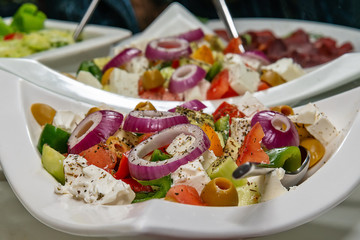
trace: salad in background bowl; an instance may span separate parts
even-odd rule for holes
[[[86,113],[93,105],[66,98],[45,89],[1,71],[3,88],[2,96],[9,101],[2,101],[3,114],[12,116],[12,118],[4,118],[1,130],[4,136],[0,146],[4,146],[1,150],[1,163],[8,181],[17,196],[32,215],[50,227],[73,234],[88,236],[121,236],[153,234],[166,236],[194,238],[247,237],[261,236],[289,229],[309,221],[339,203],[346,198],[359,182],[358,162],[354,156],[354,150],[360,129],[358,123],[359,92],[358,88],[316,103],[320,111],[325,113],[340,133],[334,141],[326,147],[328,156],[323,156],[328,162],[319,162],[317,171],[309,177],[295,189],[274,199],[254,205],[238,207],[203,207],[180,204],[155,199],[136,204],[124,205],[101,206],[92,204],[86,204],[69,196],[60,196],[54,193],[54,188],[57,184],[55,179],[43,168],[37,146],[42,129],[35,120],[30,110],[33,103],[45,103],[59,111],[63,110],[78,113]],[[341,181],[334,180],[334,176],[338,176],[339,172],[346,172]],[[16,141],[21,143],[22,151],[18,151],[18,145],[10,143]],[[213,108],[207,108],[211,113],[218,105]],[[23,175],[27,175],[27,181],[23,181]],[[164,222],[164,217],[169,220]],[[192,215],[189,219],[189,211]],[[296,112],[301,110],[297,107]],[[154,107],[159,108],[155,103]]]

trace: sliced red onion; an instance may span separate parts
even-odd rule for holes
[[[207,106],[205,105],[200,101],[196,99],[192,100],[191,100],[180,105],[178,106],[192,110],[199,111],[206,108]],[[176,110],[176,108],[173,108],[168,110],[170,112],[175,112]]]
[[[184,92],[184,91],[197,85],[206,75],[206,71],[200,67],[194,64],[187,64],[189,65],[184,65],[176,69],[172,75],[170,79],[169,86],[169,91],[173,93],[179,93]]]
[[[162,111],[153,111],[150,110],[146,111],[133,111],[128,114],[124,122],[123,129],[132,132],[141,133],[156,132],[173,126],[178,124],[189,123],[187,117],[178,113],[174,113]]]
[[[73,154],[77,154],[101,142],[105,142],[107,138],[115,133],[121,126],[123,120],[123,116],[121,113],[109,110],[101,110],[93,113],[84,118],[74,130],[69,138],[68,143],[68,153]]]
[[[136,48],[126,48],[113,58],[103,67],[102,71],[104,72],[108,69],[112,67],[119,67],[124,64],[128,62],[133,58],[140,55],[142,51]]]
[[[189,42],[197,41],[198,40],[202,39],[205,35],[202,29],[200,28],[192,30],[191,30],[187,32],[183,33],[179,35],[178,34],[178,38],[181,38],[187,40]]]
[[[145,51],[145,55],[148,59],[155,60],[170,60],[177,59],[181,57],[190,55],[192,52],[189,42],[183,39],[177,38],[159,38],[161,39],[156,39],[149,42],[147,46]]]
[[[287,117],[282,113],[266,110],[258,112],[254,115],[251,121],[251,126],[252,126],[259,122],[263,129],[265,135],[262,140],[262,144],[268,149],[278,148],[282,147],[291,146],[299,146],[299,136],[296,128],[293,122]]]
[[[129,163],[129,168],[131,176],[140,180],[148,180],[160,178],[169,174],[177,169],[182,165],[194,160],[203,154],[210,146],[210,141],[207,136],[200,127],[190,124],[180,124],[169,128],[165,129],[145,140],[132,149],[128,157]],[[181,133],[188,135],[191,135],[196,139],[190,150],[182,155],[178,155],[166,160],[153,162],[142,159],[148,154],[154,150],[171,143],[172,140]]]
[[[259,60],[260,61],[262,65],[267,65],[271,63],[269,59],[267,57],[262,51],[255,50],[253,51],[247,51],[242,54],[242,56],[247,57],[253,59]]]

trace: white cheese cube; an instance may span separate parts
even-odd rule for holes
[[[328,119],[327,117],[321,114],[319,118],[314,124],[309,125],[305,126],[309,133],[322,143],[325,146],[329,144],[335,137],[339,135],[339,132],[335,127]]]
[[[129,72],[129,73],[133,73],[142,74],[146,71],[149,66],[149,62],[145,56],[139,56],[132,58],[130,61],[125,64],[125,70]]]
[[[308,103],[308,104],[302,107],[299,112],[295,113],[294,115],[290,115],[289,118],[294,122],[304,124],[314,124],[319,117],[320,112],[319,111],[315,104],[311,103]]]
[[[201,101],[207,100],[206,99],[207,90],[210,88],[211,83],[204,79],[200,81],[196,86],[185,91],[184,90],[184,95],[185,101],[188,101],[196,99],[197,99]]]
[[[235,138],[231,137],[230,136],[227,140],[224,150],[224,157],[229,156],[233,159],[236,160],[238,157],[238,153],[241,146],[241,142],[240,144],[239,139],[236,140]],[[243,139],[242,140],[243,142]]]
[[[204,152],[203,155],[198,158],[202,164],[204,169],[206,170],[217,158],[213,152],[212,150],[208,150]]]
[[[289,81],[290,81],[299,77],[305,74],[305,72],[301,67],[299,64],[293,62],[293,59],[289,58],[282,58],[275,62],[275,63],[265,66],[260,69],[265,70],[271,70],[279,74],[284,80]]]
[[[110,76],[109,85],[109,91],[120,94],[120,95],[132,97],[139,97],[138,90],[138,83],[140,78],[140,74],[133,73],[129,73],[124,70],[117,68],[116,68],[111,72]]]
[[[175,171],[171,174],[171,177],[173,181],[173,185],[188,185],[194,187],[197,191],[200,194],[205,185],[210,181],[210,179],[199,160],[200,159],[198,159],[181,166]]]
[[[62,129],[70,133],[71,133],[82,120],[85,117],[74,113],[75,112],[68,111],[64,111],[60,110],[56,112],[56,113],[53,120],[53,125]]]
[[[288,191],[282,184],[281,181],[283,178],[285,174],[285,170],[282,168],[278,168],[273,171],[265,175],[264,183],[263,187],[258,189],[261,189],[261,197],[260,202],[264,202],[278,197],[282,195]]]
[[[193,136],[184,134],[182,133],[175,138],[167,148],[166,151],[170,154],[174,156],[185,155],[183,154],[188,153],[192,146],[195,141],[195,139]]]
[[[96,88],[101,89],[102,87],[102,86],[98,79],[93,76],[90,72],[86,71],[80,71],[77,76],[76,79],[78,81]]]
[[[263,110],[267,110],[268,108],[264,106],[261,102],[250,93],[248,92],[246,92],[239,100],[239,101],[235,103],[239,110],[247,116],[250,117],[254,115],[255,113]]]
[[[245,137],[250,130],[251,128],[251,118],[232,118],[232,121],[230,127],[231,134],[231,138],[232,138],[241,146],[243,142]]]

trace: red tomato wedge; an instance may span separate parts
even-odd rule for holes
[[[207,92],[207,99],[209,100],[218,99],[226,97],[230,97],[237,96],[239,95],[231,88],[229,81],[229,71],[228,69],[224,69],[215,76],[211,83],[211,85]]]
[[[269,164],[269,157],[264,151],[261,146],[261,141],[264,136],[264,133],[262,128],[259,122],[257,122],[251,129],[249,133],[245,136],[244,142],[239,150],[239,155],[235,163],[239,166],[247,162],[251,162]]]
[[[186,204],[193,205],[205,206],[205,205],[201,199],[201,198],[197,191],[194,187],[186,185],[176,185],[172,187],[171,187],[167,193],[165,197],[165,200]]]
[[[113,177],[116,179],[123,179],[130,176],[128,161],[128,156],[130,151],[123,153],[119,163],[117,171],[113,174]]]
[[[240,118],[244,117],[245,116],[238,108],[235,104],[230,104],[225,101],[223,103],[219,105],[217,109],[215,110],[213,114],[212,113],[215,122],[222,117],[229,115],[230,119],[230,124],[231,122],[231,118],[235,117]]]
[[[141,184],[134,179],[130,177],[128,178],[120,179],[124,182],[130,185],[131,188],[135,193],[140,192],[153,192],[153,190],[151,186],[146,186]]]
[[[80,155],[86,159],[89,165],[91,165],[91,164],[108,171],[113,170],[116,165],[117,161],[117,157],[115,152],[110,151],[107,145],[103,143],[99,143],[99,144],[93,146],[86,150],[85,150],[78,155]]]
[[[261,81],[259,85],[258,86],[257,92],[258,91],[260,91],[265,90],[271,87],[270,85],[263,81]]]
[[[242,46],[242,41],[240,37],[236,38],[232,38],[229,42],[226,48],[225,48],[223,52],[224,54],[231,53],[240,54],[243,52],[240,49],[241,44]]]

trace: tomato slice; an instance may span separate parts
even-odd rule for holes
[[[194,187],[186,185],[176,185],[172,187],[171,187],[167,193],[165,197],[165,201],[166,200],[180,203],[193,205],[206,206],[205,205],[201,199],[200,195]]]
[[[269,157],[262,148],[261,145],[261,141],[264,136],[264,133],[262,128],[259,122],[257,122],[251,129],[249,133],[245,136],[244,142],[239,150],[239,155],[236,161],[236,163],[238,166],[247,162],[251,162],[269,164]]]
[[[7,40],[22,39],[24,35],[21,33],[11,33],[9,34],[4,36],[3,39],[4,40],[6,41]]]
[[[130,175],[128,161],[128,156],[130,151],[123,153],[121,158],[119,164],[117,171],[113,174],[113,177],[116,179],[123,179],[129,177]]]
[[[151,186],[146,186],[141,184],[134,179],[130,177],[128,178],[120,179],[124,182],[130,185],[131,189],[136,193],[141,192],[153,192],[153,190]]]
[[[231,53],[240,54],[243,52],[240,49],[241,44],[242,46],[242,41],[240,37],[236,38],[232,38],[229,42],[226,48],[225,48],[223,52],[224,54]]]
[[[106,144],[100,143],[98,144],[93,146],[86,150],[85,150],[79,154],[80,156],[84,157],[87,161],[89,165],[94,165],[107,171],[111,171],[116,165],[117,161],[117,157],[115,152],[109,150],[108,146]]]
[[[240,118],[244,117],[246,115],[242,113],[235,104],[230,104],[225,101],[221,104],[220,104],[218,108],[214,111],[213,116],[215,122],[222,117],[229,115],[230,119],[230,124],[231,122],[231,118],[235,117]]]
[[[214,99],[219,99],[228,92],[230,86],[229,81],[229,71],[228,69],[224,69],[215,76],[211,83],[211,85],[207,92],[207,99],[211,100]]]
[[[260,91],[265,90],[271,87],[270,85],[263,81],[260,81],[260,85],[259,83],[257,91]]]

